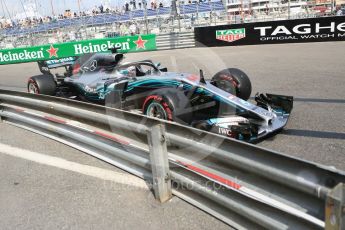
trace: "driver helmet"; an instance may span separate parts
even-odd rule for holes
[[[131,66],[121,71],[121,73],[129,77],[136,77],[136,68],[135,66]]]

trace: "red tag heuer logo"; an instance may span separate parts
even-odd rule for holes
[[[216,39],[219,40],[225,41],[227,42],[231,42],[239,40],[246,37],[245,30],[245,28],[239,28],[237,29],[221,30],[217,30],[216,33]]]

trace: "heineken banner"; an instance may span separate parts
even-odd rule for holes
[[[266,44],[289,43],[315,42],[330,41],[345,41],[345,16],[340,16],[336,17],[312,18],[306,19],[290,20],[237,24],[208,27],[203,27],[195,28],[195,37],[197,46],[222,46],[245,45]]]
[[[109,48],[115,47],[119,48],[119,52],[125,53],[130,52],[139,52],[143,51],[156,50],[156,35],[152,34],[143,35],[119,37],[113,38],[89,40],[74,42],[37,46],[31,47],[0,50],[0,64],[9,64],[27,62],[32,62],[40,60],[45,60],[69,57],[73,56],[77,56],[81,55],[85,53],[102,52],[109,52]]]

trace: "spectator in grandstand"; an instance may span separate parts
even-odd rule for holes
[[[135,23],[132,23],[129,27],[130,36],[131,35],[135,35],[137,32],[137,27]]]
[[[343,14],[343,9],[342,11],[341,7],[337,7],[337,10],[336,15],[338,16],[342,16]]]
[[[98,7],[95,5],[92,11],[92,15],[97,15],[99,12],[99,7]]]
[[[72,14],[70,9],[66,10],[65,10],[64,14],[64,18],[71,18]]]
[[[194,14],[192,14],[191,17],[191,26],[194,26],[195,20]]]
[[[68,33],[69,41],[76,41],[76,36],[75,32],[72,31]]]
[[[128,31],[126,25],[123,23],[121,23],[120,26],[120,34],[121,36],[128,35]]]

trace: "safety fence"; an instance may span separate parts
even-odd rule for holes
[[[53,19],[52,21],[45,23],[40,23],[30,26],[24,26],[22,29],[19,25],[15,25],[11,28],[4,28],[3,33],[8,36],[15,35],[24,36],[29,34],[38,33],[55,30],[68,27],[94,26],[114,24],[117,23],[123,23],[137,21],[142,21],[150,19],[154,20],[158,17],[170,18],[172,14],[176,16],[178,14],[183,17],[188,17],[188,15],[205,14],[213,12],[224,12],[225,8],[222,1],[207,1],[196,4],[178,4],[174,9],[171,7],[160,7],[153,9],[148,9],[146,6],[141,9],[134,9],[130,11],[121,12],[111,12],[100,14],[69,18],[59,19],[60,20]]]
[[[215,26],[195,27],[193,31],[184,31],[180,29],[176,32],[170,32],[158,35],[154,34],[145,34],[130,36],[122,36],[62,43],[54,43],[46,45],[0,50],[0,64],[9,64],[69,57],[81,55],[85,53],[102,52],[107,52],[109,48],[114,47],[120,48],[120,52],[134,52],[158,50],[197,47],[227,46],[265,44],[296,43],[334,41],[345,41],[345,16],[339,16],[337,17],[328,17],[308,19],[290,20],[222,25]]]
[[[345,173],[333,168],[302,160],[256,146],[174,123],[149,118],[135,113],[131,113],[107,107],[65,99],[4,90],[0,90],[0,116],[2,121],[31,131],[71,146],[129,172],[152,183],[155,196],[162,202],[169,200],[172,193],[230,225],[239,229],[344,229]]]
[[[172,31],[158,35],[154,34],[145,34],[130,36],[119,36],[106,38],[86,40],[64,43],[54,43],[46,45],[11,49],[6,49],[0,50],[0,64],[9,64],[61,58],[81,55],[85,53],[102,52],[107,52],[109,48],[114,47],[120,48],[120,52],[135,52],[159,50],[182,48],[199,47],[226,46],[246,45],[269,44],[292,43],[319,42],[328,41],[345,41],[345,16],[340,16],[336,17],[327,17],[307,19],[289,20],[221,25],[200,27],[195,27],[193,31],[181,30],[181,27],[186,28],[182,24],[176,32]]]
[[[156,42],[158,51],[159,50],[173,49],[182,48],[188,48],[195,47],[195,43],[194,34],[193,32],[185,32],[181,33],[174,33],[162,34],[158,36]]]

